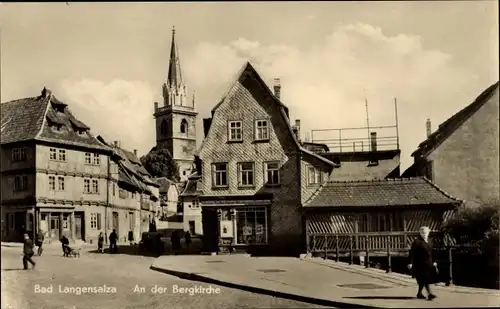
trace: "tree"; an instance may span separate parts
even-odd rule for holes
[[[165,177],[171,180],[176,181],[180,181],[179,168],[177,164],[173,159],[171,155],[168,150],[164,149],[158,149],[155,147],[146,155],[140,158],[142,164],[151,176],[156,177]]]

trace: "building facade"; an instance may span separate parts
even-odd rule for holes
[[[2,241],[21,241],[24,232],[32,234],[37,230],[45,231],[47,242],[60,239],[64,235],[74,241],[93,241],[101,231],[106,232],[106,222],[120,222],[120,216],[111,211],[117,205],[125,206],[128,202],[112,203],[116,191],[111,179],[119,174],[120,170],[113,160],[113,149],[93,136],[89,128],[73,115],[66,104],[58,100],[49,90],[44,88],[40,96],[21,99],[2,103],[1,136],[1,167]]]
[[[193,173],[188,179],[180,196],[183,202],[182,204],[183,206],[183,225],[184,231],[189,231],[193,235],[203,235],[202,216],[201,208],[199,198],[200,191],[199,190],[201,177],[197,173]]]
[[[485,90],[476,100],[440,125],[436,131],[432,133],[430,120],[427,121],[427,138],[412,155],[415,163],[403,173],[403,177],[424,176],[431,180],[445,191],[473,206],[479,204],[499,202],[500,196],[499,189],[500,185],[499,162],[499,111],[498,82]]]
[[[213,252],[261,247],[262,249],[289,254],[298,254],[304,246],[304,238],[301,212],[301,202],[306,189],[302,189],[303,178],[299,177],[306,166],[310,166],[320,173],[330,172],[334,164],[328,160],[302,147],[292,129],[289,119],[288,108],[279,101],[280,87],[278,83],[275,87],[275,94],[270,90],[249,62],[242,69],[224,97],[212,110],[212,118],[204,120],[206,136],[198,152],[196,160],[196,169],[201,178],[198,185],[198,196],[202,211],[202,225],[205,250]]]
[[[188,100],[187,87],[183,80],[177,45],[175,41],[175,28],[172,35],[171,49],[168,76],[162,87],[163,99],[163,103],[160,107],[157,101],[154,104],[154,114],[156,126],[156,149],[167,149],[176,163],[178,163],[181,180],[185,181],[192,172],[193,160],[196,149],[196,130],[197,114],[195,103],[195,97],[193,92],[192,100]]]

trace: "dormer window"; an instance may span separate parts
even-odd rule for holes
[[[63,125],[59,124],[52,124],[51,127],[53,131],[58,132],[62,132],[63,130]]]
[[[81,136],[85,135],[85,130],[77,130],[77,134]]]
[[[238,141],[242,141],[242,121],[229,121],[228,128],[228,140],[231,142]]]
[[[255,123],[255,139],[258,141],[264,141],[269,140],[269,134],[268,121],[266,120],[257,120]]]
[[[320,185],[322,181],[322,175],[321,171],[313,166],[309,166],[308,169],[308,184],[311,185]]]
[[[182,119],[180,127],[180,132],[184,134],[187,134],[188,128],[188,124],[186,120],[187,119]]]

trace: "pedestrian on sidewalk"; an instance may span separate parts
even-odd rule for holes
[[[62,244],[63,256],[69,256],[69,240],[64,234],[60,240]]]
[[[103,247],[104,243],[104,236],[103,232],[100,232],[100,233],[98,237],[98,252],[103,253],[104,253]]]
[[[130,244],[130,246],[133,246],[134,244],[134,235],[133,231],[129,231],[128,236],[128,240]]]
[[[32,264],[32,269],[34,269],[36,264],[32,259],[33,255],[34,255],[33,246],[33,241],[30,239],[28,234],[24,234],[23,258],[23,262],[24,270],[28,270],[28,262]]]
[[[43,251],[43,248],[42,248],[44,240],[44,232],[40,229],[37,234],[36,237],[35,245],[38,247],[38,253],[37,251],[38,256],[42,256],[41,255]]]
[[[110,235],[109,237],[110,243],[110,253],[116,253],[117,251],[117,243],[118,237],[116,231],[116,229],[113,229],[113,231]]]
[[[426,299],[422,293],[424,286],[428,294],[427,300],[431,300],[437,297],[432,292],[430,288],[430,284],[435,283],[435,279],[437,278],[437,263],[433,261],[432,244],[428,237],[429,237],[430,229],[424,225],[419,231],[420,235],[412,244],[409,256],[409,263],[408,267],[411,271],[413,276],[416,280],[418,284],[418,289],[417,298],[422,299]]]

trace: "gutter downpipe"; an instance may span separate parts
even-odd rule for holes
[[[106,187],[107,189],[106,199],[105,212],[105,244],[108,245],[108,238],[107,234],[109,226],[108,225],[108,210],[110,197],[109,194],[109,187],[112,182],[110,167],[110,156],[108,156],[107,159],[107,173],[108,183]],[[110,154],[113,155],[113,152]]]

